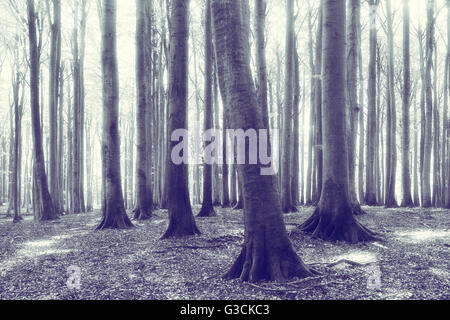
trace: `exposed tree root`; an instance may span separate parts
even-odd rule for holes
[[[344,212],[336,214],[335,212],[321,212],[320,207],[317,207],[313,215],[301,225],[300,229],[307,233],[311,233],[313,238],[319,238],[326,241],[344,241],[352,243],[371,241],[380,241],[376,234],[367,228],[361,225],[353,216],[353,210],[350,215],[348,212]],[[352,210],[349,206],[348,210]]]
[[[368,213],[362,209],[360,204],[358,203],[357,203],[353,205],[353,211],[354,215],[358,216],[360,215],[364,215]]]
[[[243,203],[242,201],[238,201],[233,207],[233,210],[238,210],[243,209]]]
[[[296,277],[301,278],[310,277],[318,274],[317,272],[307,267],[298,256],[292,248],[289,241],[285,242],[281,239],[265,239],[263,232],[256,235],[248,235],[248,239],[244,245],[240,254],[231,268],[223,277],[225,279],[234,279],[239,278],[241,281],[248,282],[270,281],[285,282],[289,279]]]
[[[217,216],[217,215],[214,208],[212,204],[210,205],[203,205],[197,217],[213,217]]]
[[[152,212],[149,210],[143,210],[140,208],[136,208],[132,211],[133,215],[133,219],[141,221],[151,219],[152,216]]]
[[[192,236],[202,234],[197,227],[194,219],[191,213],[187,213],[174,219],[170,219],[169,226],[167,230],[161,238],[162,239],[175,238],[179,238],[187,236]]]
[[[103,217],[101,222],[97,228],[95,229],[97,230],[112,229],[124,229],[133,228],[134,226],[130,220],[128,216],[124,210],[123,211],[115,212],[108,212],[108,214],[103,214]]]
[[[326,267],[330,267],[330,268],[338,265],[346,263],[353,266],[357,266],[360,267],[369,265],[373,264],[373,262],[365,263],[361,263],[354,261],[346,259],[341,259],[337,261],[330,263],[313,263],[310,265],[323,265]]]
[[[249,285],[258,289],[264,290],[267,291],[280,292],[291,293],[295,293],[303,291],[305,291],[312,288],[317,287],[327,286],[333,284],[345,284],[345,282],[335,281],[330,281],[330,282],[314,284],[303,288],[287,289],[289,288],[270,288],[261,286],[251,283],[246,283]]]

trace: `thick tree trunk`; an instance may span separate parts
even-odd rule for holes
[[[270,280],[283,281],[292,277],[306,277],[313,274],[296,254],[290,242],[283,222],[281,205],[279,195],[274,183],[275,176],[266,176],[260,175],[261,165],[239,165],[239,176],[243,181],[244,191],[245,241],[242,251],[230,270],[224,277],[228,279],[237,278],[241,280],[254,282],[262,280]],[[251,74],[250,65],[248,38],[249,31],[242,20],[249,17],[241,15],[240,7],[235,1],[227,0],[212,0],[212,7],[217,55],[224,58],[218,60],[219,68],[219,79],[221,90],[227,94],[225,107],[230,115],[230,125],[235,128],[252,129],[260,129],[264,127],[261,111],[257,104],[257,99]]]
[[[173,0],[171,8],[170,48],[169,69],[169,140],[172,133],[178,129],[186,129],[187,122],[188,56],[188,37],[189,33],[188,16],[189,0]],[[196,225],[192,212],[188,187],[188,169],[187,164],[183,164],[178,165],[173,162],[170,157],[173,147],[179,143],[174,141],[169,141],[168,154],[166,161],[168,173],[166,183],[168,186],[168,203],[169,225],[167,230],[162,238],[180,237],[198,234],[200,233]]]
[[[39,84],[39,55],[36,34],[36,17],[35,13],[34,0],[27,0],[29,38],[30,58],[30,89],[31,111],[33,139],[34,161],[34,216],[37,221],[44,221],[57,219],[58,217],[49,192],[47,178],[45,170],[45,162],[42,141],[42,135],[40,117]]]
[[[347,107],[345,89],[346,83],[345,60],[345,1],[324,0],[323,19],[323,29],[324,33],[323,50],[323,96],[322,100],[323,112],[322,120],[323,124],[324,159],[324,178],[321,198],[318,206],[312,217],[307,220],[302,226],[303,231],[312,233],[313,237],[331,241],[343,240],[353,243],[361,241],[367,241],[376,239],[373,233],[358,223],[354,217],[348,193],[348,158],[347,147],[345,143],[346,131],[345,111]]]
[[[151,186],[151,160],[152,154],[151,146],[148,142],[151,138],[150,122],[147,114],[152,110],[150,90],[151,86],[151,77],[152,73],[151,66],[151,27],[152,1],[146,0],[136,0],[136,13],[137,17],[136,30],[136,61],[137,103],[136,119],[137,129],[137,146],[136,169],[136,180],[137,202],[134,211],[134,218],[140,220],[148,219],[152,216],[153,202],[153,198]]]
[[[116,32],[116,23],[117,7],[116,0],[102,0],[102,6],[103,10],[102,15],[102,62],[103,84],[103,116],[102,159],[103,188],[102,211],[103,217],[101,222],[97,229],[117,228],[121,229],[133,227],[133,225],[127,216],[124,204],[121,182],[120,165],[120,149],[118,119],[118,109],[119,87],[118,78]]]
[[[212,86],[213,69],[212,48],[212,36],[211,13],[211,0],[207,0],[205,10],[205,80],[204,88],[205,100],[204,125],[204,133],[213,128],[213,109]],[[205,162],[203,172],[203,195],[202,206],[198,216],[201,217],[210,217],[216,215],[213,205],[212,192],[212,165]],[[209,143],[205,142],[204,146],[205,150]]]

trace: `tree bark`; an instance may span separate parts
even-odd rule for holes
[[[284,281],[292,277],[307,277],[313,274],[301,260],[295,252],[290,242],[283,222],[281,205],[279,195],[274,183],[275,176],[266,176],[260,175],[261,165],[255,165],[245,164],[238,167],[239,175],[243,182],[244,203],[245,241],[241,253],[229,271],[224,277],[228,279],[238,278],[242,281],[256,282],[262,280]],[[222,92],[226,92],[227,97],[225,106],[232,127],[247,129],[252,128],[257,130],[264,127],[261,110],[257,104],[257,98],[251,74],[250,67],[248,36],[249,31],[245,24],[242,20],[249,17],[241,14],[240,6],[234,1],[228,0],[212,0],[212,6],[217,56],[224,57],[218,60],[219,81]]]
[[[34,0],[27,0],[28,23],[30,56],[30,89],[31,111],[33,139],[34,161],[34,218],[39,222],[58,219],[58,217],[49,192],[47,178],[45,170],[45,162],[42,141],[42,135],[40,117],[39,84],[39,48],[37,43],[36,30],[36,15],[35,11]]]
[[[204,87],[205,101],[204,124],[204,133],[213,128],[213,107],[212,88],[213,66],[212,51],[211,6],[211,0],[206,0],[205,15],[205,80]],[[205,162],[203,172],[203,195],[202,206],[198,216],[201,217],[210,217],[216,215],[213,205],[212,192],[212,165]],[[204,144],[205,150],[209,143],[205,142]]]
[[[313,236],[324,240],[333,241],[343,240],[353,243],[361,241],[376,240],[375,234],[358,223],[354,216],[348,193],[348,157],[346,141],[346,123],[345,119],[346,101],[345,87],[346,83],[345,58],[345,23],[346,9],[344,1],[323,0],[323,34],[324,38],[323,45],[323,92],[322,101],[323,111],[322,118],[323,126],[324,176],[322,194],[317,208],[312,216],[302,225],[302,229],[307,232],[311,232]]]
[[[152,1],[146,0],[136,0],[136,41],[137,45],[136,52],[136,67],[137,109],[136,113],[137,135],[136,179],[137,203],[134,212],[134,219],[143,220],[151,218],[153,206],[153,198],[151,186],[151,161],[152,153],[150,141],[151,137],[150,123],[148,121],[148,113],[152,111],[151,96],[151,78],[152,72],[151,68],[152,64],[151,58],[151,25]]]
[[[124,204],[121,182],[120,163],[120,149],[118,119],[119,86],[118,79],[117,54],[116,33],[116,25],[117,5],[116,0],[102,0],[102,63],[103,85],[103,116],[102,159],[103,189],[102,210],[103,218],[97,229],[123,229],[133,227],[133,225],[127,216]]]
[[[169,56],[169,128],[168,132],[169,136],[177,129],[186,129],[187,124],[188,64],[188,37],[189,33],[188,16],[189,0],[173,0],[171,6],[171,18]],[[193,217],[189,195],[188,184],[188,169],[187,164],[176,165],[171,159],[170,155],[174,146],[176,146],[178,142],[169,141],[168,150],[166,162],[168,173],[166,183],[168,186],[168,203],[169,225],[167,230],[162,238],[179,237],[200,234]]]

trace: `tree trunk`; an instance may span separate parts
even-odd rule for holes
[[[354,217],[348,193],[348,156],[346,143],[344,143],[346,135],[346,123],[345,119],[346,101],[345,88],[346,84],[345,59],[345,2],[339,2],[332,0],[324,0],[323,17],[323,94],[322,98],[323,114],[322,120],[323,124],[324,159],[324,178],[321,198],[313,216],[302,225],[302,229],[307,232],[311,232],[313,236],[324,240],[335,241],[342,240],[354,243],[361,241],[367,241],[376,239],[373,233],[358,223]]]
[[[411,193],[410,155],[410,140],[409,117],[410,102],[411,94],[410,71],[410,37],[409,0],[403,0],[403,60],[404,64],[403,69],[404,75],[403,94],[402,123],[403,121],[402,142],[402,179],[403,189],[402,187],[403,194],[401,206],[404,207],[412,207],[413,203]]]
[[[152,216],[153,202],[153,198],[151,186],[151,160],[152,154],[151,145],[148,143],[151,138],[151,132],[147,114],[152,110],[150,89],[152,72],[151,67],[151,25],[152,1],[146,0],[136,0],[136,22],[136,42],[137,46],[136,51],[136,67],[137,97],[138,97],[136,114],[137,134],[136,179],[137,202],[134,211],[134,218],[140,220],[148,219]]]
[[[375,170],[374,166],[376,138],[376,94],[377,96],[376,87],[376,59],[377,37],[377,31],[376,18],[379,0],[369,0],[370,12],[370,51],[368,93],[368,106],[367,129],[367,141],[366,164],[366,178],[365,203],[366,205],[373,206],[377,204],[376,193],[376,186],[374,174]]]
[[[349,173],[349,194],[350,202],[356,214],[361,214],[365,213],[362,209],[357,199],[355,175],[356,171],[356,137],[358,117],[358,112],[360,112],[360,107],[358,103],[358,95],[357,91],[358,85],[357,73],[358,63],[359,39],[358,35],[360,30],[360,0],[353,0],[348,2],[349,10],[347,37],[347,83],[348,105],[348,114],[346,115],[348,128],[347,132]]]
[[[239,176],[243,182],[244,189],[245,243],[239,256],[229,271],[224,277],[228,279],[238,278],[242,281],[251,281],[270,280],[283,281],[292,277],[306,277],[313,274],[296,254],[290,242],[283,222],[281,205],[279,195],[274,183],[275,176],[266,176],[260,175],[261,165],[245,165],[239,165]],[[242,19],[249,17],[241,15],[240,7],[235,1],[212,0],[212,6],[217,56],[224,57],[218,60],[219,68],[219,81],[222,92],[226,92],[227,97],[225,107],[230,115],[230,125],[235,128],[254,129],[258,130],[264,127],[261,110],[257,104],[257,99],[251,74],[250,67],[248,36],[249,31]]]
[[[393,34],[391,0],[386,0],[387,14],[388,42],[388,83],[387,94],[389,102],[387,105],[388,109],[387,118],[387,126],[388,130],[387,135],[387,145],[386,150],[387,157],[386,163],[389,164],[389,170],[387,170],[386,178],[385,203],[387,208],[397,207],[395,196],[396,167],[397,163],[396,140],[396,107],[394,75],[394,55]]]
[[[294,34],[293,0],[286,0],[286,13],[287,17],[286,28],[286,43],[285,50],[286,54],[285,69],[285,90],[283,114],[282,143],[281,174],[281,193],[282,209],[284,213],[295,212],[297,211],[292,202],[291,188],[290,183],[291,179],[290,164],[290,158],[292,138],[292,120],[293,98],[293,78],[294,74],[293,70],[294,46]]]
[[[211,6],[210,0],[207,0],[205,10],[205,67],[204,71],[205,73],[204,86],[205,101],[204,124],[204,133],[213,128],[213,107],[212,88],[213,66],[212,51]],[[202,206],[198,216],[201,217],[210,217],[216,215],[213,205],[212,192],[212,165],[205,162],[203,172],[203,195]],[[210,144],[205,141],[204,145],[205,149]],[[208,156],[205,152],[205,158]]]
[[[430,179],[431,163],[432,141],[432,118],[433,104],[431,74],[433,59],[434,28],[434,0],[427,0],[427,17],[426,40],[426,60],[425,81],[426,93],[425,129],[423,163],[421,183],[423,196],[422,199],[422,207],[426,208],[431,207],[431,183]]]
[[[55,209],[59,215],[62,211],[59,192],[60,192],[59,184],[57,152],[58,144],[58,125],[57,121],[58,111],[58,94],[60,70],[61,48],[61,4],[59,0],[53,0],[53,22],[50,18],[50,12],[48,13],[51,32],[51,45],[50,56],[49,79],[49,122],[50,126],[49,130],[50,140],[49,174],[50,186],[50,191],[55,208]]]
[[[44,221],[57,219],[58,217],[49,192],[47,178],[45,170],[45,162],[42,141],[42,135],[40,119],[39,83],[39,51],[36,36],[36,20],[34,0],[27,0],[29,38],[30,58],[30,89],[31,111],[33,139],[34,161],[34,211],[35,220],[40,221]]]
[[[169,45],[170,56],[169,61],[170,65],[169,70],[169,128],[168,132],[169,136],[177,129],[186,129],[187,123],[188,55],[188,37],[189,33],[188,16],[189,0],[173,0],[171,8],[170,47]],[[168,156],[166,162],[168,173],[166,183],[168,186],[168,203],[169,225],[167,230],[162,238],[179,237],[200,234],[193,217],[189,195],[188,184],[188,169],[187,164],[183,164],[178,165],[173,162],[170,157],[172,150],[178,143],[170,140]],[[183,149],[183,153],[188,151]]]
[[[133,225],[127,216],[124,204],[121,182],[120,165],[120,148],[118,118],[118,107],[119,87],[118,78],[116,32],[116,21],[117,7],[116,0],[102,0],[102,6],[103,10],[102,15],[102,63],[103,85],[103,116],[102,159],[103,189],[102,210],[103,218],[96,230],[112,228],[116,228],[121,229],[133,227]]]

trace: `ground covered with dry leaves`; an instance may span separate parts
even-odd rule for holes
[[[100,220],[100,212],[64,216],[57,221],[41,224],[34,223],[31,216],[18,224],[13,224],[4,214],[0,214],[0,299],[258,299],[449,299],[450,259],[450,211],[441,210],[366,208],[368,214],[357,218],[362,223],[383,236],[386,241],[353,245],[342,243],[329,243],[313,239],[296,229],[312,212],[312,208],[300,208],[300,213],[285,215],[287,228],[295,249],[305,262],[321,272],[322,276],[301,281],[294,279],[288,284],[265,283],[251,284],[235,281],[225,281],[220,278],[239,253],[243,240],[243,222],[242,211],[217,208],[218,216],[213,218],[195,218],[203,235],[183,239],[159,240],[167,226],[167,212],[158,210],[153,220],[136,223],[136,229],[95,231],[95,227]],[[69,289],[67,285],[70,273],[69,268],[75,266],[81,270],[79,289]]]

